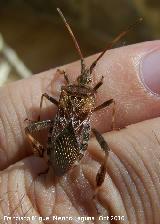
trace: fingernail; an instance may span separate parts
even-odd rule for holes
[[[141,62],[141,67],[140,65],[141,71],[141,76],[142,82],[143,82],[145,87],[151,92],[155,94],[160,95],[160,50],[155,50],[157,51],[154,51],[145,56],[144,57]]]

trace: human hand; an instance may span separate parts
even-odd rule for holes
[[[102,58],[97,65],[93,75],[95,84],[104,75],[104,83],[97,93],[97,104],[112,98],[116,101],[116,112],[115,116],[117,128],[125,128],[118,131],[113,131],[109,132],[111,125],[111,117],[112,109],[107,108],[102,111],[96,112],[92,117],[92,126],[101,132],[108,143],[111,149],[108,159],[108,168],[105,180],[101,188],[98,193],[96,201],[100,212],[105,218],[107,215],[120,216],[124,216],[124,220],[118,222],[121,223],[146,223],[160,223],[160,187],[159,183],[160,177],[160,145],[158,141],[160,138],[160,120],[158,117],[160,113],[160,99],[158,95],[160,92],[160,75],[154,76],[158,71],[158,58],[160,59],[159,41],[154,41],[124,47],[108,51]],[[45,217],[53,215],[61,217],[66,216],[76,217],[81,216],[97,217],[97,212],[92,199],[94,193],[95,179],[96,174],[101,162],[103,161],[104,155],[98,144],[94,138],[90,140],[88,149],[79,166],[75,168],[61,178],[56,182],[52,178],[50,173],[38,176],[39,173],[45,171],[47,165],[43,159],[33,156],[31,147],[28,143],[24,131],[24,120],[26,117],[32,120],[36,120],[39,113],[39,105],[41,94],[47,91],[50,95],[58,96],[60,92],[59,88],[63,82],[63,76],[57,75],[55,70],[51,70],[35,76],[29,79],[19,81],[4,87],[0,89],[0,165],[1,169],[0,178],[0,215],[3,224],[3,215],[14,216],[24,216],[31,217],[32,215]],[[77,62],[64,67],[71,80],[75,80],[80,70],[80,63]],[[54,117],[57,109],[47,101],[46,109],[42,114],[41,120]],[[157,95],[152,94],[149,90],[145,88],[140,79],[142,72],[146,74],[144,78],[152,89]],[[97,56],[92,56],[87,59],[87,64],[90,64]],[[64,222],[67,223],[82,223],[74,220]],[[102,221],[100,219],[98,223],[107,223],[107,221]],[[94,223],[94,221],[87,221],[87,223]],[[10,223],[16,223],[13,219]],[[64,223],[61,220],[56,223]]]

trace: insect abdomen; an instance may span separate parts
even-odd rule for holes
[[[75,161],[79,158],[80,153],[78,152],[80,151],[79,147],[74,131],[73,126],[71,121],[56,138],[53,143],[52,147],[53,147],[50,153],[50,162],[54,170],[54,174],[55,172],[56,176],[60,176],[67,172],[73,165]]]

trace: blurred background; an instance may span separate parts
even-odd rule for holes
[[[160,0],[114,0],[110,1],[104,0],[22,0],[0,0],[0,85],[22,78],[27,77],[33,74],[79,59],[71,39],[61,19],[56,10],[57,7],[61,8],[67,20],[71,26],[75,34],[82,49],[83,54],[86,56],[102,51],[108,42],[112,40],[115,36],[137,20],[137,18],[143,17],[143,22],[139,25],[122,40],[116,47],[143,41],[158,39],[160,38]]]

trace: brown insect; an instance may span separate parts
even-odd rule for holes
[[[64,77],[66,81],[66,85],[61,87],[61,92],[60,96],[59,101],[50,96],[46,93],[42,94],[40,105],[40,110],[41,110],[44,97],[50,101],[57,106],[58,110],[56,116],[54,120],[50,120],[40,121],[40,115],[37,122],[32,122],[29,126],[25,128],[25,132],[33,148],[34,152],[39,154],[39,156],[43,157],[45,152],[47,154],[48,162],[53,169],[56,176],[62,176],[68,171],[79,161],[80,161],[84,154],[87,149],[89,139],[91,131],[92,131],[105,154],[104,160],[96,176],[96,184],[97,188],[102,185],[105,177],[106,171],[108,154],[110,150],[108,145],[101,134],[95,129],[91,127],[90,120],[92,113],[100,110],[108,106],[113,103],[115,104],[113,99],[108,100],[98,106],[95,106],[95,102],[96,96],[97,91],[103,83],[103,75],[99,82],[93,87],[91,87],[92,81],[92,73],[97,63],[107,50],[111,48],[116,42],[126,35],[133,25],[123,32],[118,35],[106,48],[91,65],[89,68],[86,67],[83,55],[76,39],[70,27],[62,13],[60,9],[57,9],[61,17],[71,36],[81,60],[81,73],[76,80],[76,84],[70,83],[68,76],[64,71],[59,70],[59,72],[64,74]],[[45,128],[49,128],[48,137],[48,142],[46,148],[38,141],[34,138],[32,134]],[[114,122],[114,114],[115,110],[113,106],[112,124]]]

